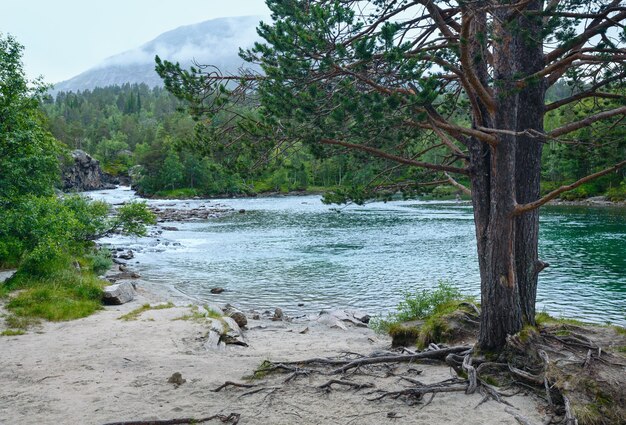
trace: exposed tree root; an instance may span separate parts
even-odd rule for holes
[[[314,384],[318,390],[329,392],[341,385],[352,392],[370,388],[368,401],[400,400],[410,405],[420,404],[424,407],[430,403],[437,394],[450,392],[481,393],[482,399],[475,408],[491,400],[508,406],[507,411],[522,425],[535,425],[526,417],[512,409],[513,405],[505,399],[528,390],[546,400],[547,414],[543,424],[577,425],[579,420],[583,423],[609,424],[622,417],[620,413],[613,415],[610,420],[581,420],[575,416],[599,412],[607,416],[604,406],[616,407],[622,403],[624,394],[620,387],[626,379],[621,375],[615,378],[616,374],[623,373],[623,358],[602,349],[602,341],[595,341],[593,330],[560,326],[554,330],[529,328],[517,335],[509,337],[507,347],[495,358],[486,358],[468,345],[448,347],[431,343],[427,349],[420,352],[402,347],[400,352],[380,352],[369,355],[346,353],[340,358],[314,358],[291,362],[266,362],[255,372],[255,376],[261,377],[273,372],[287,373],[282,385],[301,377],[330,377],[334,379]],[[422,372],[411,367],[413,363],[435,362],[448,364],[459,377],[433,383],[426,383],[412,377]],[[267,391],[271,394],[282,387],[256,387],[241,396]],[[380,379],[398,378],[396,387],[380,385]],[[609,341],[615,341],[614,335],[607,335]],[[227,382],[218,389],[235,384]],[[584,332],[592,333],[592,337],[585,336]],[[581,398],[580,393],[585,391],[586,395]]]
[[[381,400],[388,397],[397,399],[402,397],[409,402],[422,400],[423,395],[431,393],[452,392],[467,392],[468,385],[467,381],[456,378],[434,384],[420,386],[418,387],[409,388],[397,391],[384,391],[380,390],[376,392],[381,394],[380,395],[370,399],[370,401]]]
[[[532,422],[522,415],[512,410],[512,409],[507,407],[504,411],[514,416],[515,419],[522,425],[536,425],[532,423]]]
[[[217,389],[211,390],[214,392],[218,392],[227,387],[231,386],[243,388],[251,388],[257,386],[253,384],[235,383],[237,382],[227,381],[225,383],[216,388]]]
[[[207,422],[214,420],[218,420],[224,423],[229,423],[233,425],[238,424],[240,417],[240,413],[232,413],[228,415],[219,414],[203,418],[182,418],[166,420],[131,421],[118,422],[108,423],[103,425],[178,425],[193,424]]]
[[[350,387],[356,390],[367,388],[373,388],[375,384],[371,383],[360,384],[353,382],[341,380],[333,379],[317,387],[321,389],[325,389],[331,392],[333,384],[341,385]]]

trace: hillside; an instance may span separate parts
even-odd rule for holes
[[[198,63],[215,65],[223,70],[233,72],[243,65],[244,61],[238,55],[238,48],[251,46],[258,38],[256,27],[262,17],[256,16],[221,18],[185,26],[163,33],[154,39],[135,49],[124,52],[106,59],[100,64],[68,80],[56,84],[52,92],[84,90],[128,83],[144,83],[151,87],[163,85],[161,80],[154,70],[154,57],[158,54],[161,58],[187,65],[191,65],[194,60]]]

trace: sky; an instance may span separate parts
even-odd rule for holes
[[[252,15],[270,16],[264,0],[103,0],[96,1],[74,0],[0,0],[0,33],[13,35],[25,48],[23,59],[27,75],[31,79],[42,75],[46,83],[54,83],[66,80],[96,65],[105,58],[140,46],[166,31],[182,26],[222,17]]]

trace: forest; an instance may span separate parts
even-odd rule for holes
[[[133,184],[143,195],[168,197],[248,195],[269,192],[346,190],[348,186],[364,191],[368,187],[378,187],[377,196],[398,189],[407,195],[452,196],[459,190],[449,184],[445,177],[406,167],[396,170],[382,182],[378,175],[388,166],[381,161],[356,154],[326,157],[314,154],[297,144],[286,149],[255,151],[255,146],[239,147],[235,156],[227,151],[226,142],[209,147],[206,142],[206,128],[184,110],[185,103],[163,88],[127,84],[120,87],[115,86],[76,92],[62,92],[46,97],[42,105],[46,125],[50,132],[69,149],[82,149],[100,160],[104,171],[115,176],[131,176]],[[623,126],[615,125],[603,140],[595,139],[590,131],[583,129],[573,136],[577,144],[547,143],[543,153],[542,193],[607,167],[626,155],[626,131]],[[612,201],[626,199],[626,174],[622,171],[596,180],[561,195],[561,199],[574,200],[605,194]],[[551,111],[546,118],[546,130],[555,128],[575,116],[585,116],[586,103],[582,102],[572,109]],[[575,91],[562,80],[548,91],[545,102],[555,102]]]

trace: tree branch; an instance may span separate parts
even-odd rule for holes
[[[320,140],[322,144],[342,146],[350,149],[364,151],[372,154],[375,156],[408,165],[441,171],[446,171],[459,174],[469,175],[468,169],[429,163],[414,160],[391,154],[390,154],[379,149],[363,145],[355,144],[334,139],[325,138]]]
[[[448,182],[453,186],[464,192],[466,194],[470,196],[472,195],[472,193],[470,189],[458,182],[453,178],[446,172],[444,172],[444,174],[447,178]]]
[[[529,203],[516,205],[512,215],[517,216],[540,207],[556,197],[562,193],[576,188],[587,182],[610,173],[626,166],[626,160],[611,167],[585,177],[569,185],[562,186],[544,196],[536,201]]]
[[[620,21],[626,19],[626,11],[619,13],[611,18],[612,19],[603,22],[604,19],[611,11],[606,11],[592,22],[584,32],[577,36],[565,45],[552,51],[545,56],[546,63],[552,62],[568,51],[576,51],[590,39]]]
[[[493,96],[489,89],[482,84],[474,72],[471,62],[469,46],[470,34],[470,26],[473,16],[468,13],[463,13],[462,22],[460,46],[460,61],[468,82],[475,91],[490,113],[495,112],[495,104]]]
[[[608,118],[613,117],[611,116],[626,114],[626,106],[621,107],[599,113],[594,115],[591,115],[582,120],[570,123],[566,125],[551,131],[548,135],[550,137],[558,137],[562,135],[570,133],[579,129],[590,125],[597,121]]]

